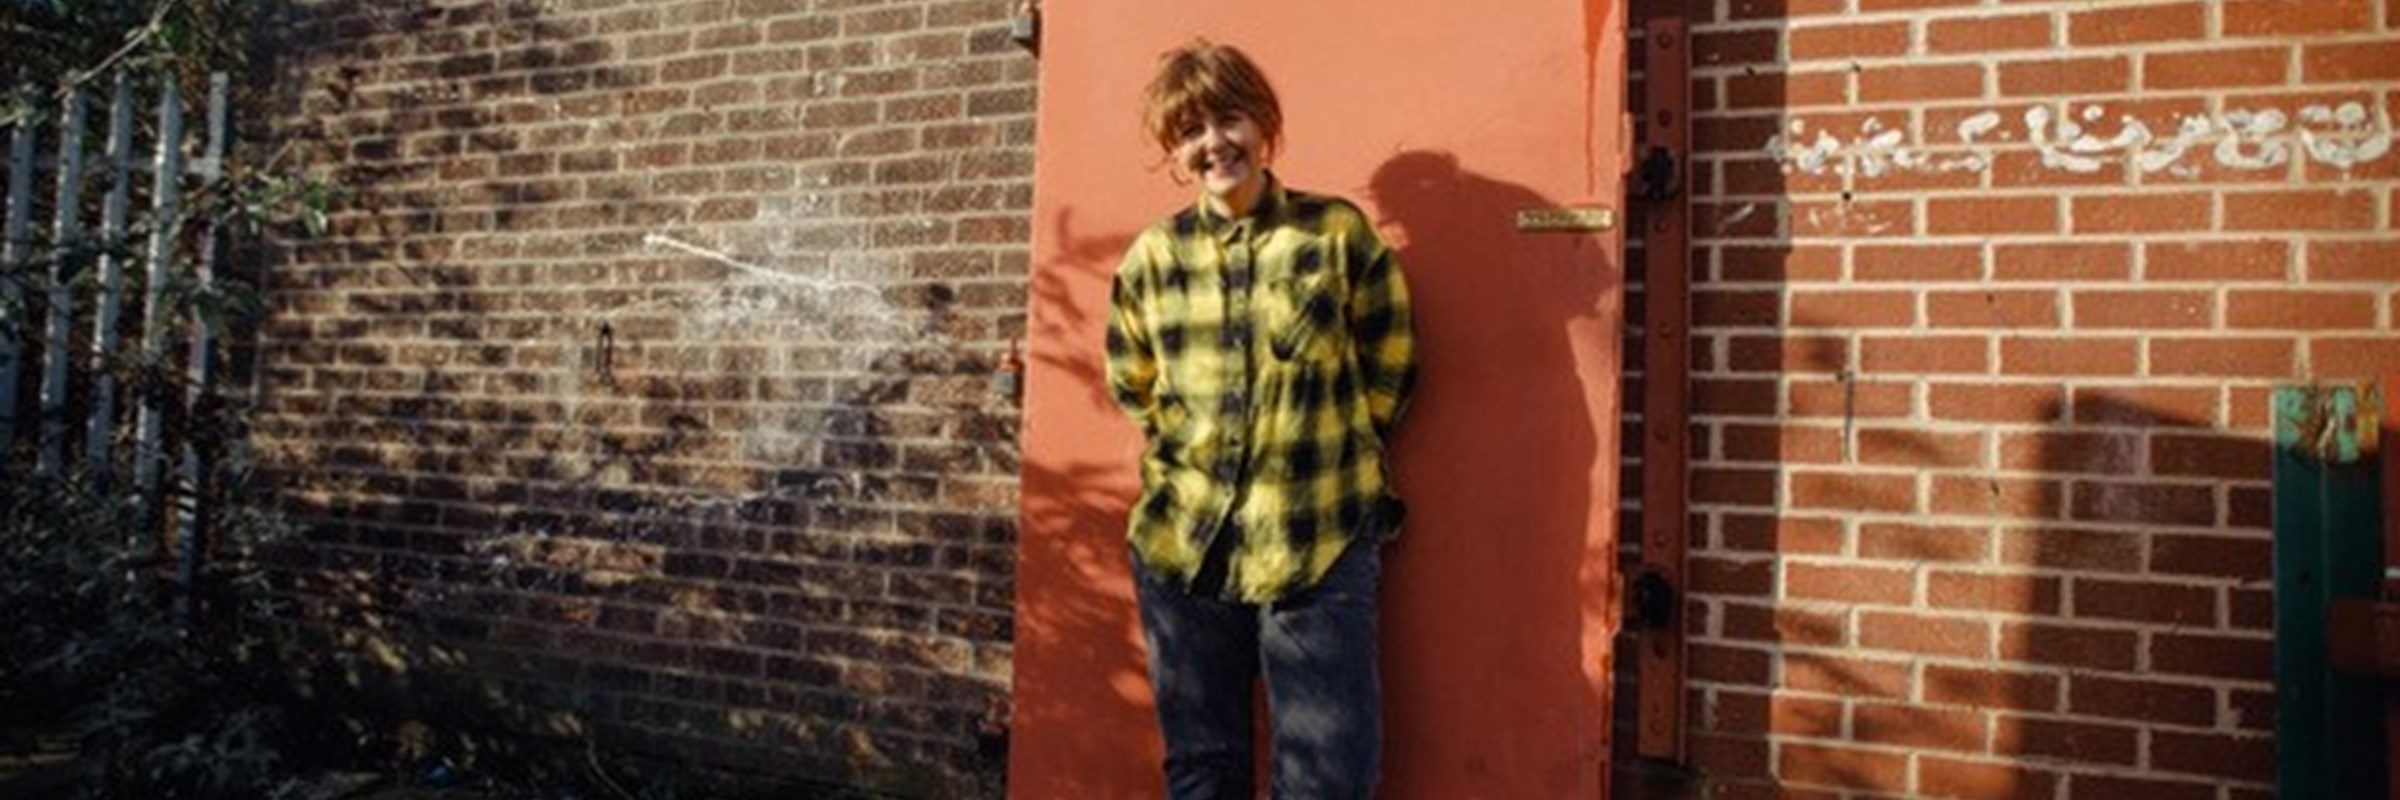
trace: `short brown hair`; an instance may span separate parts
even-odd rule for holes
[[[1239,49],[1200,38],[1162,54],[1160,68],[1146,90],[1145,131],[1168,153],[1180,143],[1182,131],[1214,115],[1237,111],[1246,114],[1259,126],[1269,144],[1280,143],[1282,117],[1277,96],[1261,70]]]

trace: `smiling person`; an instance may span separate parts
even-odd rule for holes
[[[1382,545],[1400,528],[1402,510],[1389,477],[1385,447],[1406,407],[1417,366],[1408,294],[1394,255],[1359,208],[1345,200],[1288,189],[1269,169],[1281,147],[1282,110],[1263,73],[1241,50],[1200,40],[1168,52],[1148,89],[1145,125],[1175,172],[1200,184],[1199,201],[1144,231],[1130,246],[1114,278],[1106,346],[1109,389],[1146,436],[1139,493],[1127,529],[1150,675],[1166,749],[1165,779],[1172,800],[1253,797],[1253,688],[1263,679],[1269,704],[1274,798],[1333,800],[1370,797],[1379,776],[1382,737],[1377,627]]]

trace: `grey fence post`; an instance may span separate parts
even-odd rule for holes
[[[112,479],[111,448],[115,434],[116,381],[111,362],[118,347],[122,302],[124,259],[120,254],[127,232],[133,151],[133,118],[136,111],[128,78],[119,73],[112,92],[109,144],[105,158],[110,178],[110,191],[105,201],[100,239],[103,249],[99,263],[100,276],[90,357],[94,379],[92,407],[87,431],[85,463],[96,481]]]
[[[66,408],[71,357],[69,339],[74,310],[71,289],[72,265],[81,241],[81,185],[84,169],[84,131],[87,121],[88,96],[79,88],[69,90],[60,134],[56,193],[54,259],[49,272],[48,319],[43,348],[44,367],[40,393],[40,439],[36,475],[55,478],[61,470],[68,426]]]

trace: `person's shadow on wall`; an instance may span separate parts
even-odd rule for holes
[[[1607,400],[1604,417],[1613,420],[1618,404],[1593,392],[1618,393],[1621,264],[1602,236],[1516,231],[1515,212],[1560,204],[1528,188],[1473,173],[1447,152],[1407,151],[1378,167],[1367,190],[1411,288],[1422,367],[1411,409],[1393,446],[1410,517],[1388,557],[1384,612],[1388,787],[1409,787],[1434,774],[1465,772],[1500,796],[1564,796],[1601,777],[1597,762],[1607,756],[1606,660],[1615,594],[1614,552],[1591,552],[1593,525],[1613,525],[1616,494],[1614,430],[1595,431],[1595,400]],[[1538,749],[1507,741],[1434,743],[1457,735],[1447,719],[1521,714],[1527,738],[1573,731],[1581,740],[1572,771],[1557,761],[1531,761]],[[1461,754],[1454,764],[1406,758],[1410,752]],[[1573,698],[1556,694],[1566,686],[1580,687]]]

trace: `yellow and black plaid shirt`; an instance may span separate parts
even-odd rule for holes
[[[1151,569],[1190,586],[1220,531],[1237,530],[1224,571],[1224,597],[1262,603],[1319,580],[1371,518],[1396,527],[1400,511],[1387,472],[1384,444],[1404,410],[1417,367],[1410,308],[1402,271],[1361,210],[1347,201],[1285,190],[1273,178],[1249,216],[1229,221],[1200,204],[1147,229],[1132,243],[1115,276],[1107,341],[1108,379],[1114,398],[1144,429],[1148,446],[1141,463],[1141,494],[1132,511],[1128,535],[1137,556]]]

